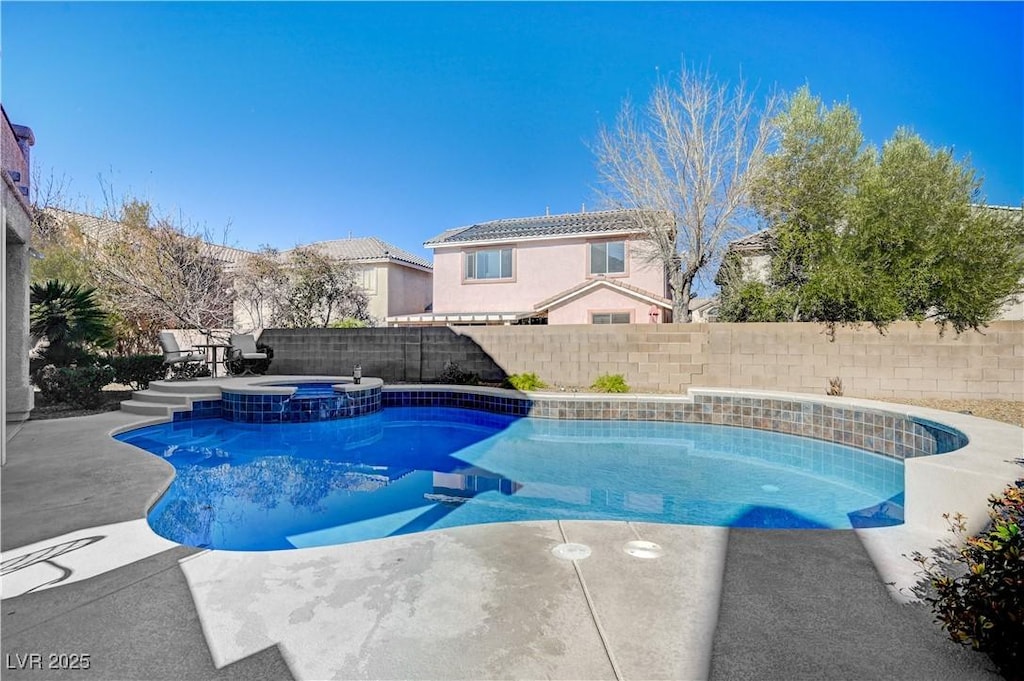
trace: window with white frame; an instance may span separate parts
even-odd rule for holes
[[[625,273],[625,241],[617,241],[613,242],[590,243],[590,274],[620,274]]]
[[[598,313],[591,313],[591,324],[627,324],[631,323],[629,312],[610,312]]]
[[[371,266],[360,269],[357,274],[358,281],[363,289],[369,294],[375,294],[377,291],[377,269]]]
[[[466,280],[481,280],[504,279],[512,278],[512,248],[498,248],[494,249],[480,250],[466,253],[465,261]]]

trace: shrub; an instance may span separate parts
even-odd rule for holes
[[[114,381],[128,386],[135,390],[145,390],[151,381],[161,379],[167,374],[167,368],[163,361],[163,355],[134,355],[128,356],[111,357],[108,361],[114,372]]]
[[[509,387],[521,391],[530,391],[548,387],[535,373],[528,372],[526,373],[508,375],[504,381],[505,387]]]
[[[590,388],[598,392],[613,393],[624,393],[629,392],[629,388],[625,381],[623,376],[619,374],[609,375],[611,374],[605,374],[598,377]]]
[[[471,372],[463,371],[457,363],[451,360],[446,360],[442,371],[437,379],[437,383],[460,385],[477,385],[479,382],[479,376]]]
[[[329,323],[327,328],[341,329],[348,328],[365,328],[369,326],[367,322],[353,317],[346,317]]]
[[[952,553],[952,567],[915,553],[913,557],[922,567],[930,592],[923,594],[925,601],[930,604],[935,616],[952,640],[987,654],[1007,679],[1021,679],[1024,666],[1024,583],[1024,534],[1020,531],[1024,518],[1024,480],[1018,480],[1001,495],[989,498],[991,523],[983,533],[964,540],[965,524],[961,514],[946,518],[960,547]]]
[[[93,365],[76,367],[57,367],[53,365],[47,365],[38,372],[36,379],[42,395],[50,403],[62,402],[75,407],[88,408],[99,406],[103,401],[101,389],[114,380],[114,369],[108,365],[100,366]]]

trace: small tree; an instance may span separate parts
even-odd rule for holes
[[[273,249],[265,248],[249,258],[239,267],[235,282],[236,301],[240,310],[248,316],[254,327],[261,328],[268,324],[285,328],[323,328],[343,323],[348,326],[365,325],[371,321],[368,311],[368,297],[356,278],[351,265],[322,253],[313,246],[294,248],[285,260]]]
[[[628,99],[623,105],[613,129],[601,128],[594,151],[607,202],[617,207],[632,209],[633,219],[646,244],[641,256],[648,262],[662,266],[666,270],[673,306],[673,321],[690,321],[689,303],[695,278],[720,255],[726,243],[744,231],[741,218],[747,205],[750,179],[764,161],[771,130],[769,122],[776,101],[771,96],[759,110],[741,82],[735,88],[721,82],[708,71],[684,68],[675,83],[659,81],[643,111],[636,111]]]
[[[274,318],[274,323],[287,328],[326,328],[334,319],[349,318],[365,322],[370,321],[367,295],[357,280],[350,264],[321,253],[313,245],[294,249],[290,254],[286,269],[287,285]]]

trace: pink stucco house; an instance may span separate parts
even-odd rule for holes
[[[663,267],[645,262],[640,253],[641,238],[629,211],[601,211],[498,220],[448,230],[423,244],[434,251],[433,304],[431,313],[388,317],[388,325],[541,324],[661,323],[669,320],[672,302],[666,297],[667,281]]]

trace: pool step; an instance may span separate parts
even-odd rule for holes
[[[187,406],[189,397],[188,395],[175,393],[167,393],[151,390],[133,391],[132,400],[141,402],[167,404]]]
[[[120,409],[125,412],[142,415],[155,416],[169,416],[178,411],[186,409],[186,404],[179,404],[175,405],[153,402],[141,401],[133,399],[121,402]]]

